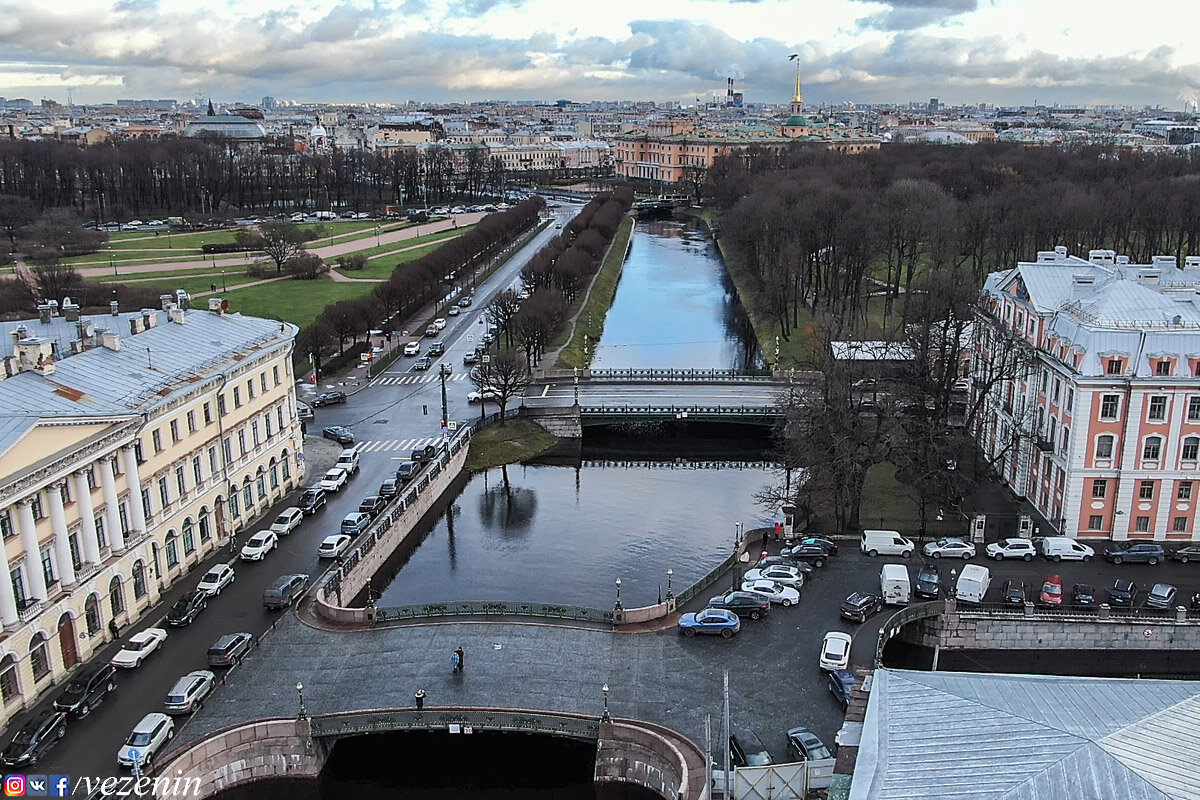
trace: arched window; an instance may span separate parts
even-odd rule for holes
[[[282,477],[285,481],[290,479],[290,454],[285,450],[282,454],[281,461],[282,473]]]
[[[198,521],[199,536],[202,543],[209,541],[212,535],[210,512],[207,506],[202,506],[199,512]]]
[[[249,477],[245,477],[242,492],[244,505],[248,513],[250,513],[254,503],[252,484]]]
[[[196,548],[195,541],[195,526],[191,517],[186,517],[181,527],[184,556],[189,555],[194,552]]]
[[[279,488],[279,478],[278,465],[275,459],[273,457],[270,462],[270,486],[272,490]]]
[[[88,596],[85,602],[85,622],[88,635],[95,635],[99,633],[101,628],[100,599],[98,594],[94,592]]]
[[[111,616],[115,618],[124,612],[125,608],[125,601],[122,583],[120,576],[114,576],[111,580],[109,586],[109,596]]]
[[[1096,453],[1096,458],[1101,459],[1111,459],[1113,455],[1115,437],[1111,434],[1103,434],[1097,438]]]
[[[147,585],[145,571],[145,564],[139,559],[134,564],[132,570],[132,576],[133,588],[135,599],[139,599],[143,597],[147,594]]]
[[[1143,450],[1143,460],[1157,460],[1161,457],[1162,441],[1162,437],[1156,436],[1150,436],[1145,439]]]
[[[29,651],[32,670],[35,681],[40,680],[50,674],[50,667],[48,641],[46,634],[39,632],[31,640]]]
[[[1192,436],[1184,437],[1181,453],[1182,459],[1186,461],[1195,461],[1200,455],[1200,437]]]
[[[18,666],[18,660],[14,654],[8,653],[0,661],[0,700],[5,705],[19,697],[20,693]]]
[[[258,500],[263,500],[266,496],[266,469],[261,465],[258,469],[255,482],[256,484]]]
[[[230,489],[228,501],[230,515],[234,517],[240,516],[239,499],[239,493],[236,486],[231,486]]]
[[[179,564],[178,539],[176,532],[171,529],[165,537],[164,543],[166,555],[166,563],[168,570],[175,567]]]

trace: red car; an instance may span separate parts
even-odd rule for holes
[[[1039,603],[1044,606],[1058,607],[1062,606],[1064,597],[1062,581],[1059,575],[1055,574],[1047,575],[1040,594]]]

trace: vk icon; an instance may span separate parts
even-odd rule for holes
[[[48,796],[57,797],[67,797],[71,795],[71,789],[70,785],[71,781],[70,777],[66,775],[49,775]]]
[[[26,796],[43,797],[47,796],[47,775],[26,775]]]

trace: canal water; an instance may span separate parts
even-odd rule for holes
[[[637,221],[629,250],[613,303],[604,321],[604,329],[590,364],[594,368],[732,369],[745,372],[763,370],[766,365],[754,339],[747,316],[729,280],[725,263],[703,224],[691,218]]]

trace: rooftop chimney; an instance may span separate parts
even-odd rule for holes
[[[220,298],[209,298],[208,303],[208,310],[213,313],[219,314],[223,314],[223,300]]]
[[[1066,247],[1061,245],[1055,247],[1054,251],[1056,260],[1062,260],[1068,257],[1068,251]]]
[[[185,310],[178,305],[172,304],[167,310],[167,315],[168,321],[181,325],[185,323]]]
[[[121,351],[121,343],[118,332],[106,328],[97,330],[97,334],[100,340],[101,345],[106,348],[113,351]]]
[[[1116,265],[1127,265],[1131,262],[1128,255],[1117,255],[1116,258]]]
[[[33,371],[43,375],[49,375],[55,373],[55,363],[52,342],[48,339],[40,337],[23,338],[17,345],[16,350],[20,371]]]
[[[52,312],[53,310],[49,303],[42,303],[37,306],[40,322],[44,324],[50,324],[52,317]]]
[[[1152,257],[1152,265],[1158,269],[1173,268],[1177,268],[1177,260],[1175,256],[1165,255],[1157,255]]]
[[[70,322],[78,322],[80,315],[79,306],[72,302],[70,298],[65,298],[63,304],[62,309],[64,318]]]
[[[1185,256],[1184,269],[1186,270],[1200,270],[1200,256]]]
[[[1091,292],[1094,287],[1095,280],[1093,275],[1085,273],[1074,273],[1072,277],[1071,299],[1078,299]]]
[[[115,317],[119,315],[119,306],[118,301],[114,300],[109,303],[110,311],[111,315]]]
[[[170,294],[162,294],[159,299],[160,299],[161,308],[164,310],[168,310],[170,306],[174,304],[174,296]]]

